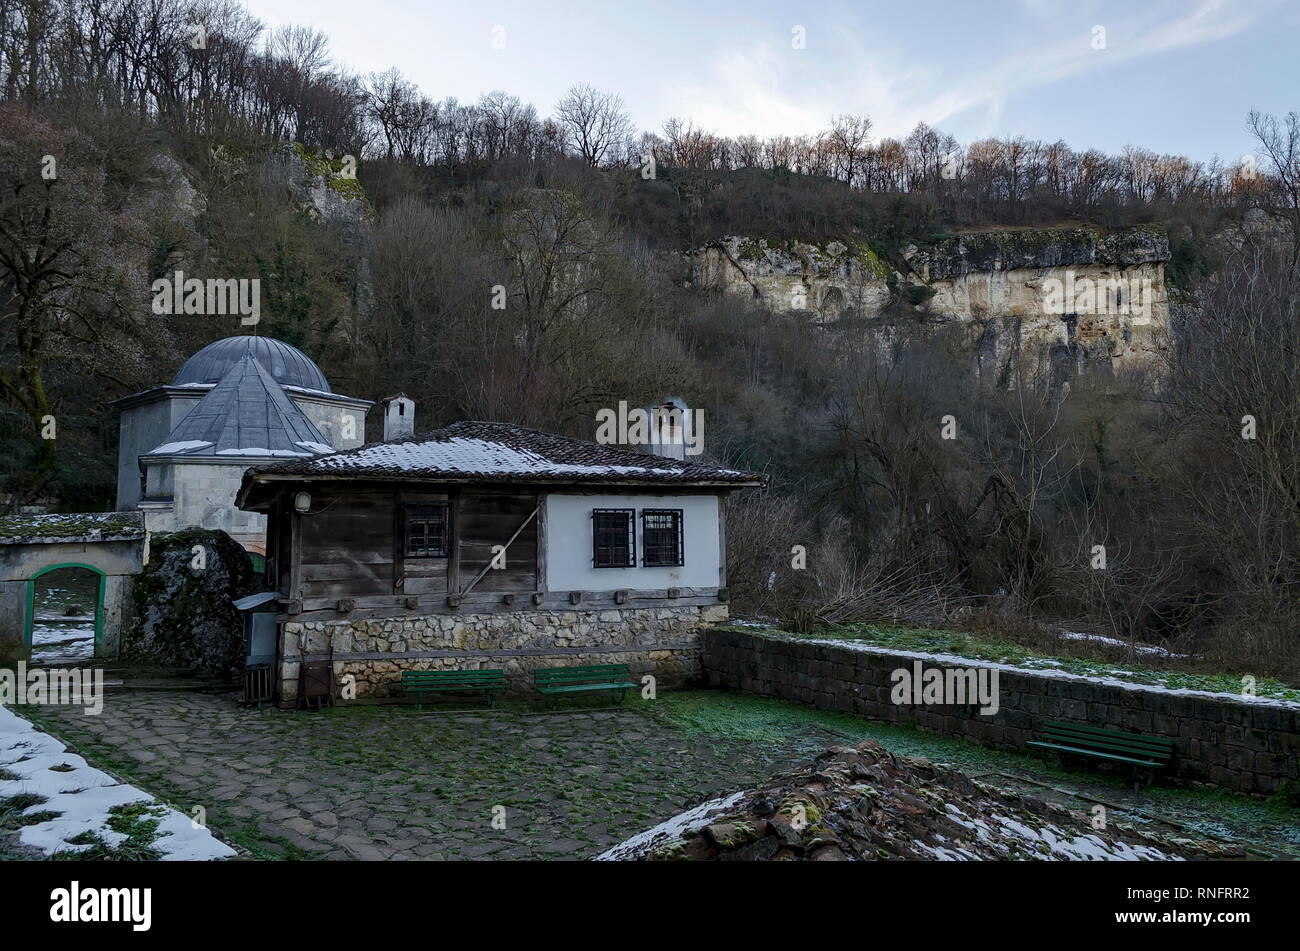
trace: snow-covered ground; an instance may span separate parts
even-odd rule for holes
[[[94,618],[70,618],[38,616],[34,619],[32,631],[32,661],[43,665],[58,666],[88,660],[94,657]]]
[[[22,828],[19,842],[46,853],[83,851],[91,846],[68,841],[90,831],[110,846],[118,846],[128,837],[108,827],[110,808],[133,803],[153,804],[155,816],[160,819],[153,848],[159,851],[163,860],[207,860],[233,857],[237,853],[204,828],[195,826],[189,818],[146,793],[88,765],[82,757],[70,752],[60,740],[39,730],[4,706],[0,706],[0,770],[17,778],[0,780],[0,800],[25,793],[41,795],[46,801],[24,809],[26,815],[55,811],[57,817]]]
[[[53,666],[61,666],[91,659],[94,655],[95,614],[100,582],[98,576],[88,570],[70,568],[48,573],[42,577],[34,593],[32,636],[32,663]]]

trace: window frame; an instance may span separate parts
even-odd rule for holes
[[[636,568],[636,510],[632,508],[593,508],[591,515],[592,533],[592,564],[595,569],[616,568]],[[601,563],[600,555],[602,548],[611,549],[610,545],[601,546],[601,537],[598,526],[598,515],[621,515],[626,519],[627,533],[627,560],[623,563]]]
[[[685,562],[684,529],[684,510],[679,508],[675,509],[656,509],[641,509],[642,560],[641,567],[683,567]],[[650,539],[652,530],[647,525],[647,518],[656,516],[671,516],[673,520],[672,528],[657,528],[652,531],[658,532],[675,530],[675,560],[649,560],[651,551]]]
[[[402,558],[415,559],[450,559],[452,549],[452,517],[450,500],[428,500],[424,501],[404,501],[402,505]],[[426,526],[424,534],[426,544],[419,550],[413,550],[411,530],[414,523],[429,521],[429,515],[423,515],[413,518],[413,511],[420,509],[440,509],[442,513],[443,533],[443,543],[440,549],[430,552],[428,544],[429,534]]]

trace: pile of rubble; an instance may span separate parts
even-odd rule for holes
[[[1117,827],[1101,810],[1090,816],[1077,815],[1059,806],[978,784],[959,771],[922,760],[896,757],[871,740],[856,746],[830,749],[808,767],[776,778],[758,789],[708,801],[603,853],[600,860],[859,860],[882,859],[957,860],[1021,859],[1030,860],[1172,860],[1232,857],[1224,848]]]

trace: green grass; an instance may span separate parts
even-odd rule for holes
[[[58,813],[45,811],[24,815],[23,810],[46,802],[46,798],[34,793],[20,793],[11,797],[0,799],[0,830],[10,831],[37,824],[58,817]]]
[[[89,846],[85,849],[60,851],[50,857],[54,860],[87,861],[154,861],[161,858],[161,852],[154,847],[157,837],[157,830],[165,809],[158,804],[140,802],[114,806],[109,809],[108,828],[114,832],[125,835],[126,839],[116,845],[110,845],[100,834],[88,830],[68,840],[69,844]]]
[[[1111,663],[1055,653],[1040,652],[1016,643],[982,635],[945,630],[917,629],[871,624],[855,624],[820,629],[813,633],[802,635],[774,628],[735,628],[742,631],[791,638],[840,640],[868,644],[882,648],[931,653],[945,653],[973,659],[1006,664],[1032,670],[1057,670],[1086,676],[1111,678],[1136,684],[1203,691],[1241,696],[1243,687],[1242,676],[1234,674],[1209,674],[1155,669],[1126,661],[1122,669]],[[1259,697],[1300,702],[1300,690],[1277,680],[1256,677],[1254,688]]]

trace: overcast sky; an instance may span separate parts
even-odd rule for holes
[[[868,113],[879,136],[903,136],[921,119],[966,142],[988,135],[1019,135],[1114,151],[1131,144],[1205,160],[1216,154],[1233,162],[1252,150],[1244,119],[1251,108],[1279,114],[1300,108],[1300,0],[811,0],[807,2],[664,0],[417,2],[408,0],[246,0],[251,11],[268,24],[307,23],[329,34],[336,62],[362,73],[395,66],[432,97],[470,101],[495,88],[520,96],[546,115],[570,84],[581,81],[621,93],[640,128],[657,130],[672,115],[723,134],[814,133],[836,113]],[[793,48],[798,27],[802,28],[806,48]],[[504,49],[493,49],[493,36],[504,36]]]

